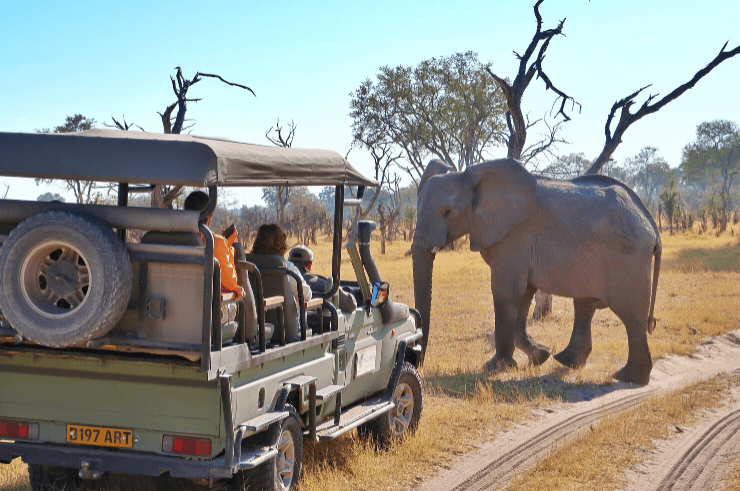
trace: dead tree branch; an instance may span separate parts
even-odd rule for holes
[[[111,128],[116,128],[123,131],[128,131],[135,126],[139,128],[142,132],[146,132],[142,127],[134,123],[129,124],[125,121],[125,114],[122,119],[123,123],[120,122],[111,116],[111,118],[114,124],[111,125],[104,122],[104,126]]]
[[[283,127],[281,127],[278,119],[276,126],[272,127],[266,131],[265,135],[270,142],[277,146],[287,148],[292,146],[296,128],[294,121],[291,121],[288,126],[288,135],[284,138],[282,134]],[[275,138],[269,134],[274,131],[277,135]]]
[[[164,134],[179,134],[193,127],[195,123],[186,126],[185,123],[193,120],[186,119],[187,103],[201,101],[201,98],[187,98],[188,90],[204,77],[215,78],[228,85],[237,87],[247,90],[256,96],[253,90],[247,86],[227,81],[219,75],[196,72],[195,76],[189,80],[183,76],[181,67],[175,67],[176,72],[175,77],[170,77],[173,91],[177,100],[167,107],[163,113],[158,112],[161,118]],[[171,206],[172,202],[182,193],[182,186],[170,186],[156,185],[152,193],[152,207],[159,208],[165,208]],[[129,125],[122,125],[113,118],[114,122],[119,129],[129,129]],[[177,107],[177,113],[173,120],[172,113]]]
[[[175,77],[171,77],[172,88],[177,100],[165,110],[164,114],[159,113],[162,119],[165,133],[172,133],[179,134],[185,129],[192,127],[183,128],[184,122],[186,121],[185,116],[187,109],[187,102],[199,102],[202,98],[188,98],[187,95],[189,88],[201,81],[203,77],[215,78],[228,85],[244,89],[256,96],[252,89],[244,85],[227,81],[219,75],[196,72],[195,76],[189,80],[183,76],[181,67],[175,67],[176,73]],[[173,126],[171,114],[176,106],[178,109]]]
[[[552,107],[560,100],[560,104],[555,116],[562,115],[565,121],[571,120],[565,111],[566,102],[571,101],[573,107],[581,105],[561,90],[556,88],[543,69],[543,63],[547,49],[552,39],[558,35],[563,35],[563,28],[565,19],[561,20],[556,28],[552,29],[542,30],[542,17],[539,11],[539,7],[545,0],[538,0],[534,7],[534,12],[537,23],[536,31],[524,54],[513,52],[519,61],[519,68],[513,83],[509,83],[507,79],[498,76],[491,71],[490,67],[486,67],[487,72],[500,86],[506,98],[509,110],[506,117],[509,133],[507,138],[508,158],[521,158],[526,141],[526,135],[528,127],[521,109],[521,103],[524,92],[534,77],[540,78],[544,81],[546,90],[551,90],[558,95]],[[536,51],[536,58],[529,63]]]
[[[586,173],[587,175],[597,174],[610,159],[613,153],[622,141],[622,136],[629,126],[643,117],[656,112],[669,103],[679,97],[688,90],[694,87],[698,81],[709,73],[722,62],[740,53],[740,46],[725,52],[728,42],[726,42],[716,57],[705,67],[697,72],[688,82],[678,87],[662,99],[651,105],[651,103],[659,94],[650,95],[647,99],[635,113],[631,113],[630,109],[635,103],[635,99],[643,90],[647,89],[650,85],[641,88],[630,95],[614,103],[607,118],[605,129],[606,141],[601,153]],[[616,114],[619,109],[619,119],[613,134],[611,130],[612,122]]]

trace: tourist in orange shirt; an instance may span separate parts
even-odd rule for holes
[[[221,293],[234,292],[237,298],[245,296],[245,291],[238,283],[234,259],[233,244],[239,235],[234,226],[227,228],[228,236],[226,237],[214,233],[214,255],[219,262],[221,274]],[[201,211],[205,209],[208,203],[209,199],[208,195],[201,191],[193,191],[186,199],[184,205],[184,209],[188,210]],[[206,225],[210,226],[212,216],[209,216]]]

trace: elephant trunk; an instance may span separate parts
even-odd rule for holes
[[[420,248],[416,244],[412,247],[413,261],[413,268],[415,307],[420,312],[422,320],[422,330],[423,334],[422,343],[422,363],[425,356],[429,337],[432,285],[433,265],[435,254],[431,252],[430,248]]]

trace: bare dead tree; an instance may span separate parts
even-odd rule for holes
[[[381,137],[374,141],[363,141],[356,138],[352,145],[358,144],[363,146],[368,149],[374,162],[375,174],[375,178],[380,184],[373,194],[369,204],[357,206],[354,216],[347,231],[348,241],[356,241],[357,224],[360,220],[364,220],[374,208],[379,197],[384,184],[391,184],[389,171],[391,166],[398,163],[399,160],[403,158],[402,152],[396,149],[391,141],[385,137]],[[398,179],[398,176],[393,175]]]
[[[525,165],[539,155],[549,153],[557,143],[565,143],[556,136],[563,123],[571,120],[566,111],[566,104],[570,101],[572,111],[577,104],[580,112],[581,105],[575,99],[556,87],[543,69],[543,63],[546,52],[553,38],[563,34],[563,28],[566,18],[562,19],[555,28],[543,30],[543,20],[538,8],[546,0],[538,0],[534,6],[534,13],[536,20],[536,31],[522,56],[514,50],[514,54],[519,61],[519,67],[513,83],[493,73],[489,67],[485,67],[489,74],[500,86],[506,99],[508,108],[506,115],[508,134],[504,136],[508,149],[507,157],[521,160]],[[522,113],[521,104],[524,93],[531,82],[536,76],[544,81],[546,90],[552,90],[557,96],[550,111],[551,115],[555,112],[554,117],[562,116],[562,120],[552,125],[547,124],[544,115],[542,119],[549,131],[543,138],[525,148],[528,131],[541,120],[531,121]],[[551,309],[552,299],[550,294],[536,294],[535,311],[540,317],[546,316]]]
[[[217,79],[228,85],[244,89],[256,96],[252,89],[244,85],[227,81],[219,75],[197,72],[193,78],[189,80],[183,76],[181,67],[175,67],[176,73],[175,77],[170,76],[173,90],[177,100],[166,108],[164,113],[159,113],[163,124],[164,134],[179,134],[183,131],[193,127],[194,123],[188,126],[184,126],[187,121],[192,121],[186,119],[187,102],[199,102],[203,98],[188,98],[188,91],[192,86],[201,81],[204,77]],[[151,206],[157,208],[167,208],[182,193],[182,186],[172,186],[156,185],[152,192],[152,201]],[[177,107],[176,115],[173,119],[172,114]]]
[[[381,202],[377,207],[378,221],[381,239],[381,255],[386,254],[386,242],[392,242],[396,232],[398,219],[401,213],[400,183],[401,177],[395,174],[388,184],[389,199],[385,202]]]
[[[266,138],[272,143],[277,146],[287,148],[291,148],[294,139],[296,126],[292,119],[288,126],[288,133],[284,138],[283,133],[283,128],[280,124],[278,118],[276,125],[267,130],[265,134]],[[276,186],[278,214],[279,225],[283,230],[285,226],[285,209],[290,201],[290,188],[286,186]],[[271,136],[271,133],[275,133],[275,136]]]
[[[725,52],[728,42],[726,42],[718,54],[707,66],[700,70],[686,83],[680,86],[656,103],[650,104],[659,94],[649,95],[647,99],[635,113],[631,113],[630,109],[635,103],[635,98],[644,90],[650,87],[650,85],[643,87],[626,97],[614,103],[607,118],[605,129],[606,142],[601,153],[586,173],[588,175],[597,174],[604,165],[609,161],[611,156],[621,142],[623,134],[631,124],[648,115],[656,112],[669,103],[679,97],[688,90],[694,87],[697,82],[709,73],[722,62],[740,53],[740,46]],[[611,130],[612,122],[616,115],[617,110],[619,110],[619,120],[613,134]]]
[[[123,131],[128,131],[134,127],[134,126],[138,128],[143,132],[146,132],[141,126],[134,123],[127,123],[125,119],[125,114],[122,119],[123,123],[120,122],[111,116],[111,118],[114,124],[108,124],[104,122],[104,126],[111,128],[116,128]]]
[[[519,67],[513,83],[493,73],[489,67],[485,68],[501,88],[507,101],[508,109],[506,116],[508,135],[504,135],[508,149],[508,157],[522,160],[525,164],[541,153],[549,152],[553,145],[564,142],[556,137],[562,123],[571,120],[566,111],[566,104],[570,101],[573,110],[577,104],[580,110],[581,105],[568,95],[554,85],[543,69],[543,63],[547,49],[555,36],[562,35],[565,19],[561,20],[556,28],[542,30],[543,21],[538,7],[546,0],[538,0],[534,7],[534,12],[537,23],[536,31],[523,56],[514,50],[514,54],[519,61]],[[524,116],[521,107],[521,103],[523,95],[530,83],[535,77],[540,78],[544,81],[546,90],[551,90],[557,94],[551,112],[555,111],[555,117],[562,116],[563,120],[553,125],[548,125],[548,133],[545,138],[535,144],[525,148],[528,130],[541,120],[530,122],[528,117]]]
[[[289,148],[291,147],[294,139],[295,131],[297,127],[293,121],[290,122],[288,126],[288,133],[284,138],[282,132],[284,128],[280,126],[279,120],[278,118],[276,125],[266,131],[265,135],[270,142],[277,146]],[[274,132],[275,136],[269,135]]]
[[[159,113],[162,118],[165,133],[180,134],[183,130],[191,128],[193,125],[184,128],[186,111],[188,102],[199,102],[202,98],[191,99],[187,97],[188,92],[191,87],[202,80],[202,77],[215,78],[228,85],[244,89],[255,95],[254,91],[247,86],[227,81],[219,75],[197,72],[193,78],[189,80],[183,76],[180,66],[176,68],[176,76],[171,78],[173,91],[177,99],[175,103],[167,107],[164,114]],[[179,108],[174,119],[174,126],[172,123],[171,115],[175,107]]]

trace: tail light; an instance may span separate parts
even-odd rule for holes
[[[211,452],[212,444],[211,440],[207,438],[202,438],[186,437],[170,435],[164,435],[162,443],[162,452],[188,455],[205,456],[210,456]]]
[[[39,430],[39,423],[33,423],[10,421],[4,421],[0,420],[0,437],[16,439],[16,438],[32,440],[38,440]]]

